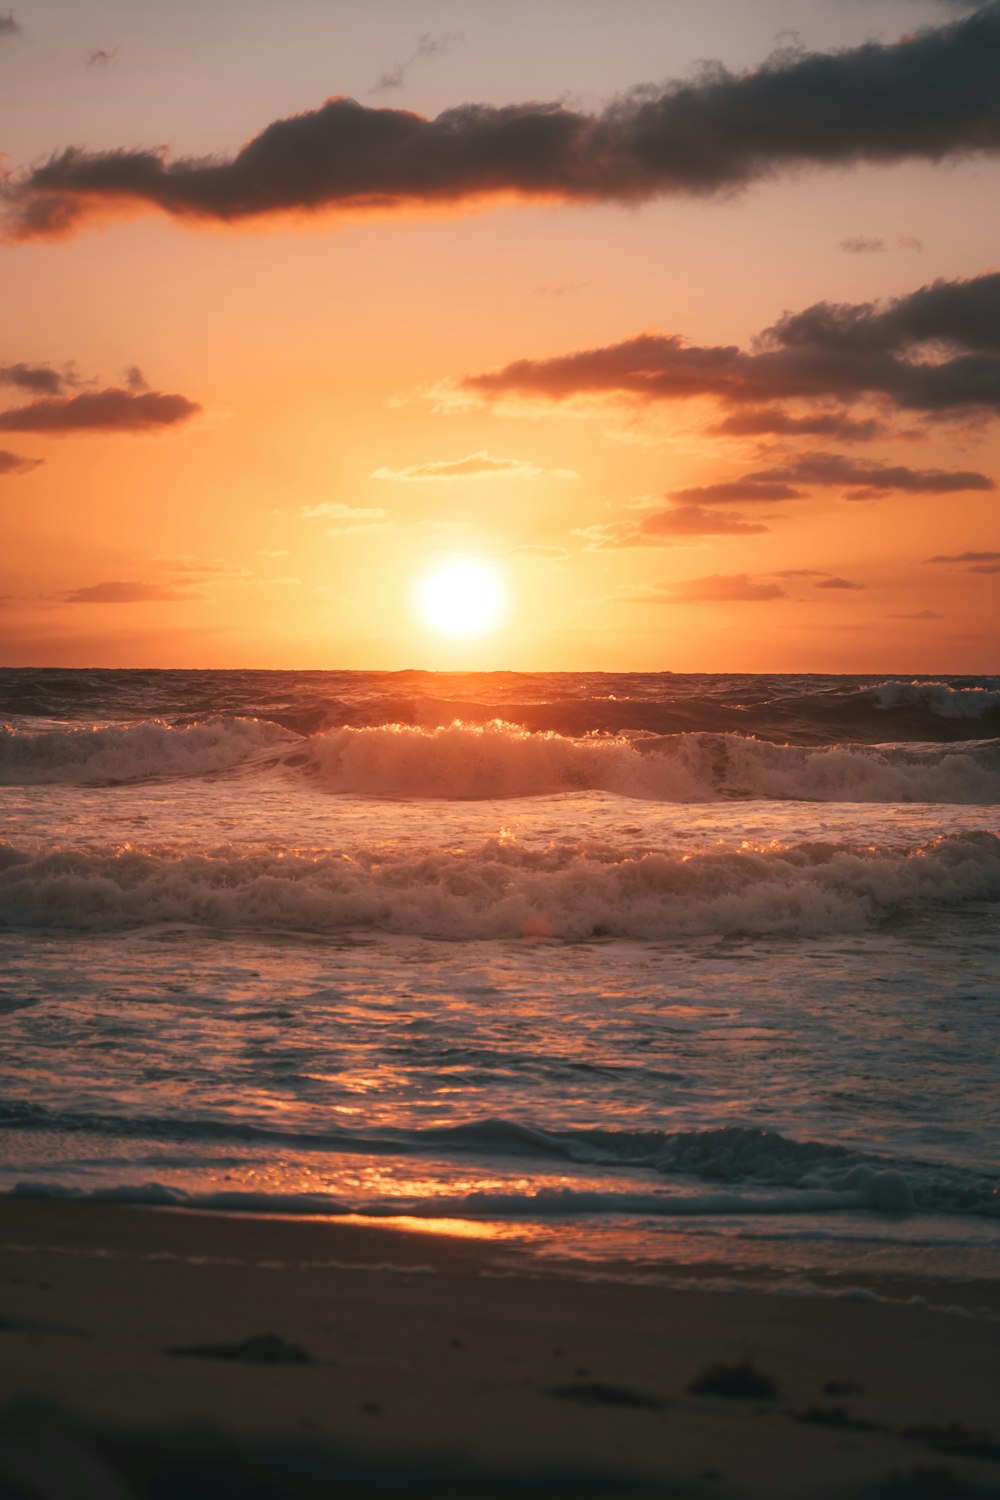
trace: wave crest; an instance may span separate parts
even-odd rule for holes
[[[231,769],[254,757],[289,744],[293,737],[274,723],[257,719],[216,718],[186,726],[173,726],[158,719],[129,725],[50,729],[32,732],[0,724],[0,784],[13,785],[60,783],[105,785],[159,778],[194,777]]]
[[[219,718],[174,727],[164,721],[32,732],[0,725],[0,784],[112,785],[276,768],[311,777],[323,792],[405,799],[487,800],[592,792],[670,803],[706,802],[722,798],[829,802],[990,804],[1000,802],[1000,741],[976,740],[944,744],[868,745],[851,743],[805,746],[773,743],[737,733],[686,732],[661,737],[645,733],[571,737],[551,731],[533,731],[501,721],[430,728],[399,724],[329,729],[306,739],[266,719]]]
[[[473,849],[304,854],[223,851],[197,856],[123,850],[30,854],[0,845],[0,922],[5,927],[110,930],[164,923],[193,924],[210,928],[329,932],[363,929],[461,939],[548,937],[576,940],[602,936],[653,939],[720,934],[801,935],[859,931],[901,912],[1000,899],[1000,836],[984,832],[953,835],[907,851],[877,850],[830,842],[681,854],[652,850],[638,852],[587,840],[563,841],[541,849],[502,838]]]
[[[663,738],[593,737],[573,740],[551,732],[535,733],[498,721],[483,726],[458,724],[430,730],[398,725],[359,729],[339,728],[314,737],[308,744],[308,764],[326,790],[404,798],[494,799],[590,790],[661,802],[701,802],[722,797],[818,801],[991,803],[1000,801],[1000,747],[990,742],[941,746],[829,746],[814,748],[778,745],[736,734],[689,733]]]
[[[922,708],[938,718],[953,719],[980,719],[1000,707],[1000,692],[982,687],[954,687],[943,682],[907,681],[890,680],[866,690],[865,694],[879,709],[888,711],[913,707]]]

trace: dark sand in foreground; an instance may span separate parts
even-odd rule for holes
[[[0,1495],[26,1500],[124,1500],[131,1496],[509,1495],[926,1496],[1000,1495],[1000,1332],[997,1284],[965,1285],[954,1299],[928,1288],[929,1300],[993,1305],[995,1318],[879,1302],[696,1291],[677,1286],[582,1280],[481,1241],[348,1223],[235,1217],[8,1198],[0,1202]],[[687,1387],[708,1366],[747,1358],[776,1385],[777,1395],[694,1394]]]

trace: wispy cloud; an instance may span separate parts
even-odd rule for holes
[[[397,62],[385,70],[369,92],[374,93],[397,90],[403,86],[406,75],[416,62],[429,62],[461,45],[465,40],[463,32],[459,30],[453,33],[441,34],[424,33],[418,40],[414,48],[405,60]]]
[[[91,586],[82,587],[66,593],[63,597],[65,602],[77,604],[132,604],[148,602],[181,602],[196,599],[201,596],[162,584],[134,580],[126,581],[104,581]]]
[[[855,235],[840,241],[839,248],[846,253],[855,254],[878,253],[884,251],[886,243],[880,238],[861,235]]]
[[[445,481],[490,478],[537,479],[547,477],[574,479],[579,477],[575,471],[564,469],[545,470],[526,460],[496,457],[485,451],[480,451],[457,460],[433,461],[396,470],[385,467],[376,468],[371,477],[376,479],[409,482]]]
[[[384,529],[392,523],[393,513],[386,509],[370,507],[354,507],[338,502],[322,502],[312,506],[301,507],[301,513],[305,519],[323,519],[329,523],[328,533],[348,534],[354,532]]]
[[[786,590],[773,581],[757,581],[745,573],[728,575],[710,575],[679,581],[671,584],[629,591],[618,596],[621,602],[645,604],[674,604],[710,602],[769,602],[787,597]]]
[[[930,563],[957,565],[963,566],[967,572],[992,575],[1000,573],[1000,552],[968,550],[958,554],[946,555],[936,555],[925,560]]]
[[[561,298],[575,293],[591,285],[590,281],[572,281],[550,280],[538,283],[532,288],[534,295],[547,298]]]
[[[42,465],[45,460],[24,457],[7,450],[0,450],[0,476],[9,475],[21,475],[26,474]]]
[[[675,546],[680,541],[713,536],[745,536],[767,533],[770,529],[767,525],[747,519],[739,514],[693,505],[676,505],[608,523],[597,524],[576,530],[574,534],[584,539],[586,550],[629,550]]]
[[[0,14],[0,40],[17,36],[22,35],[22,29],[11,11],[4,14]]]

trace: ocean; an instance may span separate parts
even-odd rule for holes
[[[579,1273],[860,1295],[879,1278],[995,1276],[1000,1238],[1000,923],[1000,680],[727,675],[41,670],[0,671],[0,1036],[0,1193],[131,1201],[183,1210],[357,1216],[483,1237],[506,1254],[554,1259]]]

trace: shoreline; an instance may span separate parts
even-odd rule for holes
[[[194,1423],[241,1452],[263,1432],[299,1443],[347,1445],[363,1472],[357,1493],[381,1493],[372,1476],[388,1458],[425,1473],[421,1493],[487,1493],[515,1469],[524,1492],[570,1493],[558,1475],[606,1476],[609,1496],[647,1483],[679,1493],[787,1497],[872,1494],[895,1473],[893,1494],[970,1494],[1000,1494],[996,1422],[997,1336],[992,1321],[905,1303],[695,1289],[670,1266],[655,1283],[569,1273],[556,1262],[477,1237],[338,1220],[284,1219],[10,1197],[0,1200],[0,1406],[9,1454],[11,1423],[29,1447],[46,1422],[107,1457],[108,1434],[176,1432]],[[776,1385],[777,1395],[736,1398],[688,1391],[710,1365],[738,1365],[747,1359]],[[468,1490],[444,1482],[466,1465]],[[24,1397],[54,1405],[9,1406]]]

